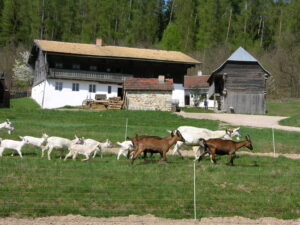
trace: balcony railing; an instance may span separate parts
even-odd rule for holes
[[[133,75],[129,74],[114,73],[104,72],[89,71],[79,70],[71,70],[63,69],[49,68],[48,78],[69,79],[80,80],[99,81],[106,82],[119,83],[123,83],[124,79],[127,77],[133,77]]]

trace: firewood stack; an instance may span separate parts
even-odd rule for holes
[[[109,97],[109,102],[107,110],[108,109],[122,109],[123,103],[124,101],[120,99],[122,98],[118,97],[111,97],[110,99]]]

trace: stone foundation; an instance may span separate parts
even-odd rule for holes
[[[172,91],[127,91],[126,94],[126,103],[127,109],[132,110],[156,110],[167,111],[171,111],[172,99]]]

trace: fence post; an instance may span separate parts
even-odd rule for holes
[[[124,139],[126,142],[127,134],[128,120],[128,118],[126,118],[126,119],[125,132],[125,137]]]
[[[196,168],[195,160],[194,163],[194,219],[196,220],[197,217],[196,212],[196,171],[195,166]]]
[[[272,132],[273,146],[273,156],[274,158],[276,153],[274,152],[276,152],[275,145],[275,140],[274,131],[274,127],[272,127]]]

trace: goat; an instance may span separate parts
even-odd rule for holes
[[[0,157],[2,157],[2,154],[5,149],[12,149],[16,151],[17,151],[17,152],[22,159],[22,155],[21,151],[24,145],[28,143],[27,140],[18,141],[12,140],[7,139],[3,140],[0,138]]]
[[[49,136],[48,135],[44,133],[41,138],[38,138],[30,136],[20,136],[18,137],[22,140],[26,140],[28,144],[41,148],[44,147],[41,145],[45,144]]]
[[[239,131],[240,128],[231,128],[224,130],[211,131],[211,130],[203,128],[199,128],[190,126],[181,126],[176,129],[181,132],[183,139],[184,137],[185,142],[178,141],[174,147],[173,151],[173,155],[175,155],[176,151],[182,158],[182,154],[179,150],[180,148],[183,144],[189,146],[199,146],[198,149],[194,149],[195,155],[195,160],[199,159],[198,158],[197,153],[200,152],[201,145],[199,145],[199,139],[202,138],[206,140],[213,138],[221,138],[231,140],[235,135],[239,141],[240,134]]]
[[[184,143],[184,139],[181,134],[178,130],[171,132],[171,136],[170,136],[163,138],[152,136],[144,136],[140,138],[136,138],[136,139],[137,140],[133,141],[134,149],[134,154],[132,158],[132,162],[131,163],[133,164],[135,159],[143,152],[150,149],[154,152],[159,152],[163,161],[166,161],[166,155],[170,147],[178,141],[183,141]]]
[[[117,160],[119,160],[121,155],[125,155],[123,156],[128,157],[128,154],[130,154],[131,150],[133,150],[133,142],[131,140],[127,140],[122,142],[117,142],[117,145],[121,146],[120,147],[117,158]],[[127,155],[126,152],[128,152],[128,153]]]
[[[87,158],[82,160],[83,161],[85,161],[90,159],[90,155],[96,152],[99,147],[101,150],[101,143],[98,142],[90,145],[72,144],[70,145],[68,149],[69,149],[69,153],[65,156],[64,160],[67,160],[68,157],[72,156],[72,159],[75,160],[78,154],[81,154],[85,156]]]
[[[74,140],[70,140],[66,138],[56,137],[49,137],[47,140],[47,144],[46,146],[42,148],[42,158],[44,155],[44,151],[48,149],[48,160],[51,160],[51,158],[50,156],[53,149],[68,149],[71,144],[79,144],[83,142],[82,138],[78,138],[75,134],[75,138]],[[62,155],[62,152],[61,153]]]
[[[83,144],[86,145],[92,145],[99,144],[97,148],[93,153],[93,157],[94,159],[98,151],[99,153],[101,158],[103,157],[102,154],[102,152],[104,148],[108,148],[112,147],[112,145],[111,141],[107,139],[105,142],[100,142],[93,139],[84,139],[83,137]]]
[[[8,131],[8,134],[12,134],[11,133],[12,130],[13,132],[14,128],[12,124],[9,119],[6,119],[6,121],[2,123],[0,123],[0,130],[5,129],[9,130]]]
[[[222,155],[226,154],[229,155],[229,160],[227,164],[228,165],[233,165],[233,156],[235,156],[235,152],[239,149],[243,147],[247,147],[248,149],[253,150],[253,148],[251,140],[249,135],[246,135],[246,140],[238,142],[236,142],[231,140],[213,139],[206,140],[202,138],[198,141],[202,141],[204,145],[205,149],[203,153],[199,157],[198,161],[200,161],[206,153],[210,153],[211,161],[212,163],[216,163],[215,157],[216,153],[218,155]]]
[[[127,140],[122,142],[117,142],[117,146],[118,144],[120,147],[117,158],[117,160],[119,160],[121,155],[125,156],[125,157],[129,158],[130,154],[132,157],[133,149],[133,142],[135,142],[136,144],[137,139],[145,137],[151,137],[149,136],[139,136],[135,135],[137,136],[133,138],[132,139],[128,137],[127,136]],[[144,152],[144,156],[142,157],[146,158],[147,151],[148,152],[150,152],[152,157],[154,152],[150,150],[145,150]],[[153,137],[155,136],[150,136]]]

